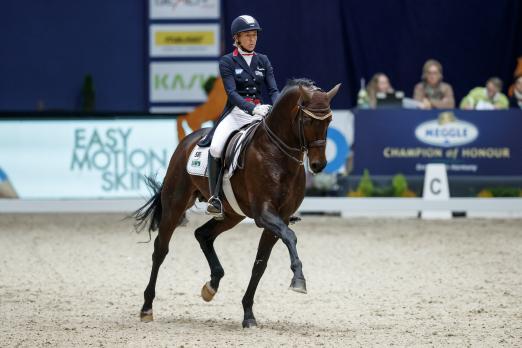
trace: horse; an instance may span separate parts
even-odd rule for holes
[[[248,328],[258,326],[253,311],[253,301],[257,286],[265,270],[274,244],[280,239],[288,249],[293,276],[289,288],[299,293],[306,293],[306,283],[296,246],[297,239],[293,230],[288,227],[292,214],[296,212],[305,196],[305,157],[307,157],[309,170],[315,173],[321,172],[327,164],[325,151],[328,126],[332,119],[330,101],[338,91],[340,84],[325,92],[308,79],[295,79],[288,82],[270,112],[259,124],[244,155],[244,165],[230,178],[238,206],[246,215],[254,220],[256,225],[263,229],[249,284],[242,300],[244,315],[242,326]],[[208,132],[209,128],[203,128],[188,135],[179,143],[172,156],[162,184],[152,182],[153,195],[143,206],[133,213],[137,227],[148,225],[149,232],[160,229],[154,241],[153,262],[149,282],[144,292],[144,302],[139,315],[144,323],[154,320],[152,308],[159,269],[169,250],[169,242],[175,229],[184,217],[185,211],[193,205],[196,199],[207,201],[209,197],[209,185],[206,177],[189,175],[186,166],[191,151]],[[196,229],[194,234],[210,266],[210,280],[203,285],[201,295],[205,301],[211,301],[218,290],[224,272],[213,246],[215,239],[222,233],[232,228],[245,218],[234,211],[227,201],[223,200],[225,218],[221,220],[212,219]]]

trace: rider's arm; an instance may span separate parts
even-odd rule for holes
[[[255,107],[255,104],[247,101],[237,93],[235,80],[234,75],[234,70],[233,65],[226,57],[222,57],[220,61],[219,66],[220,73],[223,80],[225,90],[228,96],[229,102],[250,114],[252,114]]]

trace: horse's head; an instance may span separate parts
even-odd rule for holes
[[[300,95],[299,102],[299,109],[297,116],[300,147],[308,152],[309,165],[310,169],[313,173],[318,173],[322,171],[327,164],[326,155],[326,146],[327,128],[332,119],[332,112],[330,108],[330,103],[332,99],[338,92],[340,85],[339,83],[329,91],[325,92],[318,88],[311,88],[299,86]]]

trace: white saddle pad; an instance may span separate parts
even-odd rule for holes
[[[199,147],[197,144],[192,151],[189,157],[187,164],[187,172],[192,175],[203,176],[208,176],[207,170],[208,162],[208,157],[209,147]]]
[[[203,176],[208,176],[207,170],[208,160],[208,154],[210,147],[199,147],[197,144],[192,151],[189,157],[187,164],[187,172],[192,175]],[[243,142],[246,134],[248,130],[257,124],[257,122],[252,124],[248,127],[244,129],[239,131],[240,137],[237,147],[234,152],[234,158],[231,165],[226,169],[224,176],[226,178],[232,177],[233,173],[237,168],[239,155],[243,146]]]

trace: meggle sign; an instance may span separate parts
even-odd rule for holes
[[[447,112],[435,110],[425,110],[378,109],[376,110],[355,110],[354,172],[361,175],[366,168],[374,175],[393,175],[400,173],[407,175],[423,175],[427,164],[432,163],[442,163],[446,164],[449,175],[512,176],[522,176],[522,141],[519,133],[522,128],[522,110],[471,111],[455,110]]]
[[[203,86],[209,77],[218,75],[218,62],[154,62],[150,64],[150,78],[149,85],[151,102],[203,102],[207,100],[207,96],[204,90]]]
[[[439,115],[438,119],[425,122],[419,125],[415,130],[415,135],[418,140],[426,144],[443,147],[453,147],[468,144],[476,140],[479,134],[478,130],[472,123],[464,121],[458,120],[452,112],[444,112]]]

